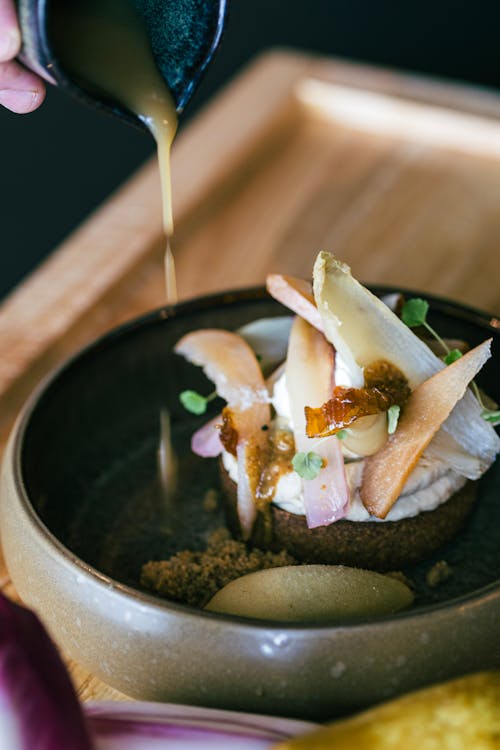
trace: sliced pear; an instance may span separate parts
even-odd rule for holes
[[[308,322],[314,327],[321,331],[323,330],[323,323],[322,318],[317,309],[315,301],[312,292],[310,283],[302,279],[285,275],[277,274],[269,274],[266,280],[266,287],[270,295]]]
[[[279,744],[272,750],[403,750],[497,750],[500,746],[500,671],[490,671],[471,675],[413,692],[354,716],[320,728],[312,733]]]
[[[442,361],[380,300],[353,278],[349,267],[326,252],[319,252],[314,267],[314,295],[317,307],[322,317],[325,334],[339,353],[349,372],[353,386],[359,387],[363,386],[363,368],[375,360],[385,359],[394,364],[405,374],[412,389],[445,367]],[[500,449],[500,440],[491,425],[481,418],[481,408],[471,392],[467,392],[443,425],[443,429],[453,437],[465,451],[480,459],[480,473],[484,472],[493,461]]]
[[[443,367],[443,363],[429,349],[384,303],[352,277],[349,266],[339,261],[327,252],[320,252],[315,262],[313,274],[315,300],[323,321],[325,333],[349,368],[349,372],[357,380],[352,384],[357,387],[364,385],[363,368],[376,360],[385,359],[392,363],[404,373],[412,388]]]
[[[206,375],[215,385],[218,395],[224,399],[230,407],[244,410],[255,403],[266,404],[269,399],[260,367],[253,351],[243,338],[235,333],[220,329],[201,329],[187,334],[178,341],[174,350],[194,364],[202,367]]]
[[[346,479],[341,445],[336,437],[314,440],[308,438],[306,434],[304,408],[308,405],[320,405],[331,397],[334,369],[334,356],[333,349],[322,334],[300,317],[296,317],[292,326],[286,363],[285,375],[290,404],[296,451],[305,453],[312,451],[319,455],[324,462],[315,479],[302,479],[304,504],[308,528],[327,525],[345,516],[349,502],[349,492]]]
[[[237,434],[238,488],[237,493],[237,508],[242,532],[245,538],[249,536],[256,516],[255,497],[255,489],[259,474],[258,465],[267,441],[267,435],[261,428],[270,422],[270,409],[267,389],[258,363],[254,353],[248,344],[238,335],[229,331],[214,329],[204,329],[187,334],[176,344],[175,351],[193,363],[202,367],[206,375],[214,382],[218,395],[226,400],[231,413],[231,423]]]
[[[211,611],[252,618],[293,621],[326,622],[339,622],[365,619],[390,614],[411,605],[413,598],[411,590],[399,580],[370,571],[342,566],[312,565],[300,565],[268,569],[245,575],[229,583],[214,596],[205,607]]]
[[[196,454],[202,457],[216,457],[222,452],[223,448],[220,438],[220,428],[223,422],[223,414],[219,414],[203,425],[191,436],[191,450]],[[267,377],[265,383],[270,398],[275,384],[285,370],[285,362],[281,362],[283,363]]]
[[[491,338],[467,353],[462,357],[421,384],[413,391],[400,418],[397,430],[389,439],[384,448],[374,455],[366,459],[361,489],[361,498],[368,511],[379,518],[385,517],[401,493],[410,473],[415,467],[423,452],[457,403],[463,396],[468,384],[475,376],[490,356]]]

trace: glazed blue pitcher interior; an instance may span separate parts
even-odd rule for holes
[[[178,113],[182,110],[192,95],[219,42],[225,19],[226,0],[119,0],[131,4],[144,24],[156,65],[169,89]],[[61,60],[54,42],[53,32],[55,16],[58,12],[58,2],[54,0],[18,0],[18,10],[23,39],[23,46],[20,57],[25,65],[51,83],[58,85],[88,103],[114,113],[138,125],[138,119],[122,103],[101,95],[69,72]],[[73,0],[60,0],[67,7]],[[86,42],[92,49],[92,39],[90,35]]]

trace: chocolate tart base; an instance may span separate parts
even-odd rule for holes
[[[342,520],[328,526],[308,529],[305,518],[271,505],[268,519],[259,517],[251,540],[257,545],[275,550],[285,549],[299,561],[307,563],[340,564],[377,570],[382,572],[401,568],[424,560],[446,543],[462,528],[474,503],[477,484],[470,481],[447,501],[434,510],[421,513],[417,516],[398,521],[378,522],[356,522]],[[231,533],[237,537],[241,536],[236,510],[236,486],[225,470],[221,468],[222,485],[224,490],[226,519]]]

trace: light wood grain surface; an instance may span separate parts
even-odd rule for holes
[[[174,147],[172,167],[176,232],[173,243],[181,299],[218,290],[262,283],[270,270],[308,277],[318,249],[329,249],[351,265],[356,276],[364,280],[416,288],[487,310],[493,317],[500,309],[500,98],[493,93],[290,52],[265,54],[239,76],[182,133]],[[0,307],[0,449],[22,404],[41,377],[85,343],[119,323],[164,303],[163,250],[158,170],[154,159],[140,170],[33,273]],[[123,697],[69,661],[71,673],[82,699]],[[0,559],[0,585],[7,594],[16,597],[7,572]]]

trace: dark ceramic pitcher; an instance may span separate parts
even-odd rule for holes
[[[225,18],[226,0],[123,0],[133,3],[145,22],[155,61],[171,92],[177,111],[182,110],[194,91],[219,42]],[[25,65],[50,83],[61,87],[87,103],[120,116],[136,125],[140,124],[137,118],[119,104],[98,97],[74,81],[65,71],[53,49],[50,33],[50,17],[54,9],[50,0],[18,0],[17,4],[23,42],[20,58]]]

